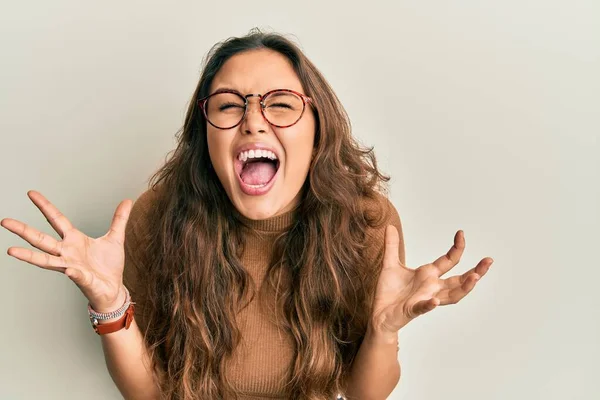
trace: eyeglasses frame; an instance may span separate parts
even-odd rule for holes
[[[248,104],[249,106],[248,98],[253,97],[258,97],[260,106],[261,114],[265,120],[267,122],[271,125],[278,128],[287,128],[296,124],[302,117],[306,108],[306,104],[314,105],[312,98],[291,89],[274,89],[267,92],[263,95],[259,94],[251,94],[243,95],[237,91],[228,89],[222,89],[224,90],[219,90],[197,101],[198,106],[202,109],[206,121],[216,128],[224,130],[234,128],[241,124],[245,117],[248,111]],[[236,94],[245,101],[245,106],[244,113],[238,123],[230,127],[224,128],[217,126],[208,119],[206,108],[206,103],[211,97],[222,93],[227,93]],[[268,120],[264,113],[265,106],[263,101],[266,97],[275,92],[282,92],[280,91],[292,93],[300,97],[303,102],[303,108],[301,113],[297,120],[293,123],[288,125],[277,125]]]

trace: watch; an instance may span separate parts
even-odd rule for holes
[[[130,302],[129,306],[122,317],[115,321],[109,323],[101,324],[98,323],[98,320],[92,318],[92,324],[93,328],[98,335],[108,334],[123,329],[121,328],[129,329],[134,316],[134,308],[135,310],[134,302]]]

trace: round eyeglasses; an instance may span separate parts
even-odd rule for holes
[[[201,108],[207,121],[213,126],[220,129],[230,129],[239,125],[247,113],[249,102],[248,97],[259,97],[261,112],[266,121],[277,128],[287,128],[297,123],[301,118],[308,102],[312,104],[312,98],[290,89],[276,89],[263,94],[249,94],[245,96],[234,90],[220,90],[199,100],[198,104]]]

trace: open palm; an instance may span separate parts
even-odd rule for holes
[[[49,223],[62,239],[60,241],[17,220],[6,218],[0,221],[0,225],[19,236],[42,252],[19,247],[12,247],[6,252],[11,256],[42,268],[64,273],[78,286],[96,311],[111,310],[118,298],[121,290],[124,265],[124,246],[125,226],[133,203],[129,200],[122,201],[116,209],[109,231],[103,236],[96,239],[87,236],[72,226],[69,220],[39,192],[29,191],[28,196],[44,215]]]
[[[455,234],[454,243],[450,250],[432,263],[421,266],[415,269],[408,268],[401,263],[398,257],[399,236],[395,226],[389,225],[386,230],[383,266],[377,284],[373,305],[372,322],[374,329],[381,332],[395,333],[409,322],[416,317],[432,310],[439,305],[455,304],[467,295],[474,287],[476,283],[489,269],[494,259],[488,257],[483,259],[473,268],[463,274],[444,279],[440,277],[458,264],[465,248],[464,232],[459,231]]]

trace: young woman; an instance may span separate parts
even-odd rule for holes
[[[27,193],[61,237],[60,242],[14,219],[4,219],[1,224],[43,252],[14,247],[7,254],[40,267],[64,273],[80,288],[89,301],[90,318],[102,341],[109,372],[125,399],[256,399],[263,398],[324,399],[386,399],[399,381],[397,334],[412,319],[441,305],[454,304],[472,290],[476,281],[488,271],[493,259],[484,257],[476,267],[459,276],[440,278],[458,263],[465,247],[464,233],[458,231],[450,250],[435,261],[415,269],[406,268],[402,228],[397,211],[384,195],[387,178],[379,172],[372,149],[362,149],[352,137],[346,112],[322,75],[294,44],[279,34],[252,31],[247,36],[225,40],[211,50],[185,119],[176,150],[167,163],[152,177],[150,187],[133,203],[127,199],[119,204],[108,234],[96,239],[85,236],[37,191]]]

